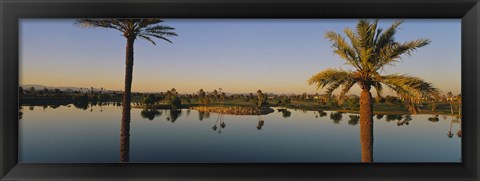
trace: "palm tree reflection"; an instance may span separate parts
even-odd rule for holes
[[[380,120],[385,116],[382,114],[377,114],[376,117],[379,121]]]
[[[409,123],[412,119],[412,116],[410,115],[405,115],[403,120],[398,120],[397,122],[397,126],[409,125]]]
[[[87,110],[89,106],[88,103],[84,102],[75,102],[74,105],[76,108],[84,110]]]
[[[461,138],[462,136],[462,123],[461,116],[458,116],[456,120],[456,122],[457,120],[460,125],[460,128],[457,132],[457,136]]]
[[[163,113],[156,109],[143,109],[141,112],[141,114],[142,118],[149,119],[147,120],[152,120],[156,117],[162,116],[160,115]]]
[[[411,115],[401,115],[390,114],[386,115],[385,121],[388,122],[396,121],[397,126],[409,125],[410,121],[413,120],[413,119]],[[385,116],[377,113],[376,118],[379,120],[383,118]]]
[[[439,116],[437,115],[430,117],[427,119],[432,122],[438,122],[439,120]]]
[[[215,131],[217,131],[218,128],[218,133],[221,134],[222,132],[222,128],[223,130],[226,126],[225,122],[224,121],[224,116],[223,114],[219,114],[216,121],[214,126],[211,128]],[[218,124],[221,127],[217,127]]]
[[[349,119],[348,124],[354,126],[358,124],[360,117],[361,116],[355,115],[350,115],[349,118],[350,116],[350,121]]]
[[[285,118],[287,118],[291,116],[291,111],[290,111],[286,109],[277,109],[279,113],[280,111],[282,113],[282,117]]]
[[[451,130],[452,130],[452,126],[454,121],[453,114],[452,117],[450,124],[449,130],[447,134],[448,138],[452,138],[454,134],[453,134]]]
[[[400,121],[404,118],[403,117],[402,115],[395,115],[391,114],[393,115],[386,115],[386,121],[388,122],[398,120],[396,121]]]
[[[256,130],[261,130],[264,124],[264,121],[262,117],[261,116],[260,114],[258,117],[258,123],[256,128],[258,129]]]
[[[20,106],[20,103],[18,107],[19,107],[19,118],[17,119],[21,120],[23,117],[23,112],[21,111],[23,108],[24,107]]]
[[[332,119],[335,124],[339,124],[339,123],[342,119],[343,116],[341,112],[334,112],[330,113],[330,119]]]
[[[319,110],[318,112],[320,117],[324,117],[327,116],[327,112],[323,111],[324,110]]]
[[[182,111],[181,109],[170,109],[170,117],[167,117],[167,121],[171,121],[172,123],[176,121],[181,115]]]
[[[198,112],[199,119],[201,122],[204,118],[208,119],[210,115],[209,116],[210,113],[209,112],[199,111]]]
[[[460,128],[457,132],[457,134],[456,132],[457,137],[461,138],[462,137],[461,122],[460,116],[457,116],[455,117],[452,115],[449,131],[448,130],[447,136],[450,138],[452,138],[454,134],[452,132],[452,127],[453,123],[458,124],[460,124]]]

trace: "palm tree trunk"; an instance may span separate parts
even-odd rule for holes
[[[369,89],[363,89],[361,93],[360,102],[360,138],[361,148],[362,162],[373,162],[373,112],[372,97],[370,92]]]
[[[130,121],[131,117],[130,113],[131,109],[131,88],[133,72],[134,52],[134,38],[127,38],[126,53],[126,59],[125,80],[124,91],[122,103],[123,104],[122,109],[121,135],[120,136],[120,162],[128,162],[130,158],[129,156],[130,136]]]

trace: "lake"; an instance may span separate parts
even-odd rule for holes
[[[361,157],[359,125],[353,114],[347,113],[308,111],[289,109],[279,111],[275,108],[275,112],[260,116],[245,116],[223,115],[184,109],[175,112],[168,110],[146,111],[142,113],[142,109],[132,109],[130,131],[130,162],[173,162],[246,163],[313,162],[317,163],[344,162],[361,162]],[[56,107],[28,106],[21,106],[22,117],[19,121],[19,162],[28,163],[115,163],[120,161],[120,133],[122,106],[108,105],[92,106],[79,109],[72,105]],[[449,116],[442,116],[420,115],[394,115],[374,116],[374,162],[461,162],[461,138],[456,134],[461,128],[461,121]],[[258,123],[263,119],[263,125]]]

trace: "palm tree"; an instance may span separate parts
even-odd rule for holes
[[[359,20],[356,26],[356,32],[349,28],[343,29],[348,41],[340,34],[335,32],[327,32],[325,36],[332,44],[334,54],[338,55],[345,60],[347,64],[353,67],[353,70],[333,69],[327,69],[311,77],[307,82],[311,85],[315,84],[318,89],[326,88],[326,94],[332,94],[333,91],[341,88],[340,97],[346,94],[356,84],[361,88],[360,105],[360,136],[362,155],[362,162],[373,162],[373,111],[372,96],[370,92],[372,86],[375,90],[378,97],[382,97],[382,92],[385,87],[392,89],[406,104],[410,111],[416,113],[418,110],[415,105],[423,97],[438,96],[439,91],[430,84],[419,78],[411,76],[398,74],[380,75],[386,65],[391,65],[401,60],[401,56],[405,54],[410,56],[413,51],[430,43],[430,39],[421,39],[404,42],[399,42],[395,41],[394,36],[398,28],[402,21],[396,21],[388,28],[384,30],[377,27],[378,19],[372,22],[368,20]]]
[[[122,104],[123,104],[122,115],[122,119],[120,153],[120,162],[129,162],[129,138],[130,120],[131,98],[131,90],[133,69],[134,57],[134,43],[137,38],[140,38],[150,42],[155,45],[157,44],[152,39],[157,38],[171,43],[173,42],[167,38],[178,35],[173,32],[174,28],[160,24],[164,21],[160,19],[79,19],[76,23],[82,27],[89,28],[105,28],[114,29],[120,31],[127,40],[126,47],[126,61],[124,89]]]
[[[462,108],[462,95],[460,94],[457,95],[458,110],[458,116],[460,116],[461,118],[462,112],[461,113]]]
[[[448,100],[451,108],[451,112],[452,118],[454,113],[453,110],[453,101],[454,97],[452,93],[453,92],[448,92],[447,95],[447,102]]]

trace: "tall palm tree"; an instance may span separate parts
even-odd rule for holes
[[[457,95],[458,110],[458,116],[461,117],[462,115],[462,111],[461,113],[462,109],[462,95],[460,94]]]
[[[123,105],[122,114],[121,139],[120,148],[120,162],[129,162],[129,140],[131,99],[131,90],[133,69],[134,57],[134,43],[137,38],[140,38],[150,42],[156,46],[156,42],[152,39],[157,38],[171,43],[173,42],[167,38],[178,35],[174,32],[173,33],[174,28],[160,24],[164,21],[160,19],[78,19],[76,23],[82,27],[89,28],[103,28],[114,29],[120,31],[126,39],[126,61],[124,89],[122,104]]]
[[[454,97],[452,93],[453,92],[448,92],[447,95],[447,101],[449,102],[451,110],[451,114],[453,117],[454,112],[453,111],[453,105]]]
[[[378,21],[360,20],[358,21],[355,32],[349,28],[345,28],[344,31],[348,41],[340,34],[335,32],[327,32],[325,36],[332,44],[334,54],[339,55],[349,65],[354,68],[350,70],[336,69],[326,69],[311,77],[307,82],[311,85],[315,84],[318,89],[326,88],[326,94],[332,94],[333,90],[341,89],[339,98],[346,94],[356,84],[361,88],[360,105],[360,136],[362,155],[362,162],[373,162],[373,111],[372,96],[370,92],[372,87],[376,90],[377,96],[381,97],[384,87],[392,89],[406,104],[410,111],[416,113],[419,109],[414,105],[424,97],[438,96],[439,91],[429,83],[417,77],[398,74],[380,75],[386,65],[391,65],[401,60],[401,56],[405,54],[410,56],[413,51],[430,43],[430,39],[421,39],[404,42],[397,42],[394,38],[398,28],[402,21],[396,21],[388,28],[384,30],[377,27]]]

